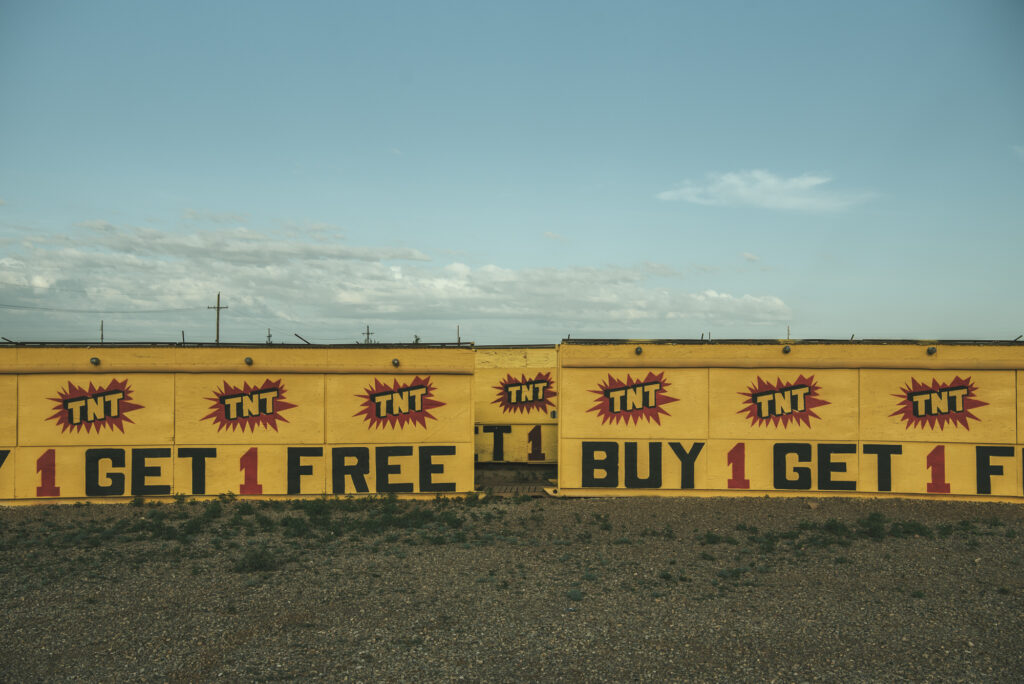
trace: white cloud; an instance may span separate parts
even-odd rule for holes
[[[555,232],[547,231],[543,233],[543,237],[549,240],[557,242],[567,242],[566,238],[562,235]]]
[[[742,252],[742,256],[746,261],[751,262],[756,262],[760,261],[760,257],[752,253],[748,252]]]
[[[1024,145],[1016,145],[1011,148],[1018,158],[1024,159]]]
[[[868,194],[853,194],[830,191],[824,187],[832,181],[830,177],[805,174],[790,178],[784,178],[763,170],[754,170],[720,174],[708,174],[704,183],[684,182],[678,188],[658,193],[657,198],[666,201],[681,201],[710,206],[749,206],[772,209],[810,211],[834,211],[844,209],[871,198]]]
[[[92,340],[97,318],[105,318],[108,341],[174,341],[185,328],[189,341],[212,339],[212,314],[207,309],[219,291],[229,308],[222,313],[222,339],[241,342],[262,341],[269,327],[279,342],[297,332],[313,342],[354,342],[365,324],[371,324],[381,341],[410,341],[415,333],[428,342],[454,339],[455,325],[462,325],[463,337],[482,344],[556,342],[569,333],[574,337],[690,337],[714,324],[717,329],[780,325],[792,316],[785,303],[773,295],[681,290],[679,273],[667,266],[649,263],[615,267],[511,268],[492,264],[475,266],[458,260],[434,264],[419,250],[384,247],[356,247],[293,237],[279,238],[238,227],[175,233],[91,221],[86,240],[51,234],[46,241],[27,243],[0,260],[0,299],[6,303],[94,311],[188,309],[166,315],[89,315],[64,312],[5,311],[2,334],[16,340]]]

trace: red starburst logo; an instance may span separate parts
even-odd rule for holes
[[[113,378],[106,386],[95,386],[91,381],[87,390],[69,381],[66,389],[58,389],[58,397],[52,397],[47,400],[55,402],[54,413],[46,420],[54,420],[61,428],[62,433],[69,431],[79,432],[84,428],[87,433],[94,430],[98,433],[104,426],[111,430],[115,428],[124,434],[124,422],[133,423],[130,417],[124,414],[144,407],[131,402],[134,390],[128,385],[127,379],[119,381]]]
[[[666,390],[671,384],[664,378],[664,372],[660,373],[649,372],[644,380],[634,379],[629,374],[624,382],[609,374],[607,381],[599,383],[599,389],[589,391],[597,395],[593,406],[586,412],[595,412],[602,418],[602,424],[609,423],[628,422],[638,423],[641,418],[660,424],[661,415],[670,415],[662,406],[679,400],[668,395]]]
[[[906,424],[906,429],[912,427],[944,429],[947,423],[970,430],[968,419],[981,421],[971,410],[989,404],[976,398],[977,387],[970,377],[964,378],[957,376],[950,382],[940,382],[933,378],[931,384],[923,383],[914,378],[901,388],[900,393],[892,395],[900,399],[899,406],[890,416],[899,416]]]
[[[816,383],[813,375],[808,377],[799,374],[795,381],[784,381],[778,377],[774,384],[759,377],[748,387],[748,391],[738,393],[746,398],[738,413],[745,414],[753,426],[766,425],[787,427],[791,422],[801,423],[809,427],[811,418],[821,419],[813,409],[830,404],[819,397],[820,387]]]
[[[525,374],[518,379],[509,374],[492,388],[497,390],[497,397],[490,403],[499,405],[504,413],[529,413],[535,410],[542,413],[546,412],[549,407],[554,408],[552,398],[556,396],[550,372],[538,372],[535,378],[529,380]]]
[[[280,379],[273,381],[267,378],[261,386],[251,385],[244,381],[241,389],[224,381],[222,389],[213,389],[214,396],[205,398],[211,402],[211,412],[201,420],[212,420],[217,427],[218,432],[229,429],[233,431],[240,429],[243,433],[247,428],[253,433],[257,425],[277,431],[277,421],[289,422],[280,412],[297,406],[286,401],[286,390]]]
[[[373,385],[365,388],[365,393],[356,395],[362,402],[362,410],[353,415],[362,417],[374,428],[394,427],[403,428],[409,423],[425,427],[427,419],[437,420],[430,410],[446,405],[433,397],[435,389],[429,376],[423,379],[417,376],[409,383],[400,383],[397,377],[390,386],[375,378]]]

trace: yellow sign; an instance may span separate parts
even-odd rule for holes
[[[507,348],[485,348],[476,350],[476,370],[474,375],[476,455],[477,462],[555,462],[557,458],[557,420],[558,392],[556,378],[556,348],[511,347]]]
[[[146,446],[128,447],[119,445],[86,447],[76,446],[21,447],[15,450],[14,477],[14,497],[23,500],[42,500],[54,498],[95,498],[145,496],[166,496],[171,494],[174,474],[173,449],[169,446]]]
[[[477,424],[475,428],[475,451],[478,462],[510,462],[549,463],[557,460],[557,424],[524,424]]]
[[[125,374],[98,373],[65,375],[21,375],[18,379],[18,444],[22,446],[33,445],[61,446],[171,443],[174,435],[174,376],[167,374]]]
[[[328,442],[443,443],[458,435],[463,442],[471,434],[473,421],[472,380],[470,375],[418,375],[379,373],[381,374],[331,375],[326,377],[326,434]]]
[[[473,491],[473,351],[418,346],[364,349],[294,349],[66,348],[5,351],[10,375],[0,375],[0,500],[29,502],[73,499],[118,500],[126,498],[233,493],[242,496],[281,496],[392,493],[415,495],[462,493]]]
[[[254,375],[180,374],[175,377],[175,436],[177,442],[195,444],[322,444],[324,440],[324,375]]]
[[[1021,348],[993,345],[960,346],[808,344],[795,345],[741,344],[700,345],[645,343],[632,345],[562,344],[559,362],[561,397],[559,492],[564,495],[635,494],[823,494],[1009,498],[1023,496],[1024,452],[1016,425],[1024,423],[1024,379],[1009,367],[1024,365]],[[773,355],[782,364],[759,367],[750,362]],[[698,367],[703,352],[708,367]],[[920,367],[905,365],[915,357]],[[844,353],[851,363],[841,367]]]
[[[597,438],[666,439],[685,435],[705,439],[708,434],[708,369],[638,368],[580,369],[563,367],[559,375],[562,384],[560,425],[562,438]]]
[[[861,373],[861,420],[863,433],[879,440],[934,441],[969,443],[990,442],[1013,443],[1016,439],[1016,374],[1011,371],[960,370],[950,371],[906,370],[893,371],[865,369]]]
[[[859,378],[856,370],[806,369],[726,369],[712,368],[710,372],[710,437],[715,438],[760,439],[856,439],[858,434]]]
[[[17,376],[6,376],[0,375],[0,447],[11,446],[17,443]]]

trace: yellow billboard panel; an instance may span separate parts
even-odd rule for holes
[[[480,423],[529,424],[556,423],[557,391],[554,368],[506,368],[478,369],[474,377],[474,395],[476,400],[475,421]]]
[[[892,494],[1013,497],[1022,496],[1023,455],[1021,446],[981,444],[864,443],[852,441],[821,442],[756,440],[664,441],[578,440],[563,440],[559,466],[559,487],[564,490],[637,490],[673,490],[711,494],[727,492],[740,493]]]
[[[324,440],[324,375],[247,374],[243,375],[211,374],[178,374],[175,378],[175,438],[179,444],[322,444]]]
[[[559,379],[561,384],[559,417],[562,439],[586,438],[591,439],[706,439],[708,432],[708,369],[610,368],[593,369],[562,368]]]
[[[912,368],[957,370],[967,368],[1014,370],[1022,367],[1024,345],[1010,344],[910,342],[808,342],[796,340],[770,340],[739,342],[690,341],[636,341],[626,344],[563,342],[559,348],[560,365],[565,368],[599,368],[603,367],[634,368],[730,367],[741,368],[878,368],[899,369]]]
[[[482,369],[505,368],[524,368],[527,364],[527,349],[523,347],[503,347],[501,348],[476,348],[474,356],[475,368],[477,372]]]
[[[77,375],[20,375],[18,385],[18,444],[24,446],[169,444],[173,441],[174,419],[174,376],[167,374],[123,374],[96,373]]]
[[[387,494],[432,494],[467,493],[474,490],[474,472],[471,445],[467,443],[423,444],[383,444],[376,443],[329,445],[325,448],[326,478],[328,493],[338,495],[370,493]]]
[[[64,347],[47,345],[38,347],[18,347],[16,363],[6,368],[21,373],[58,373],[62,374],[95,373],[126,374],[172,372],[175,366],[175,348],[150,346],[132,348],[99,346],[84,346]],[[199,351],[190,348],[190,352]]]
[[[1017,426],[1017,442],[1024,442],[1024,371],[1016,371],[1016,382]]]
[[[382,374],[327,375],[325,389],[326,438],[328,443],[416,443],[420,444],[466,442],[472,433],[473,421],[472,375],[406,374]]]
[[[0,447],[0,500],[8,500],[14,498],[15,449],[11,445]]]
[[[814,440],[854,440],[858,438],[859,380],[858,371],[847,369],[729,369],[711,368],[710,373],[709,429],[711,438],[756,440],[763,439],[803,441]]]
[[[1020,446],[975,444],[906,442],[901,444],[865,443],[861,445],[861,491],[888,492],[909,494],[1021,496],[1022,455]]]
[[[841,442],[814,442],[799,440],[714,440],[709,443],[707,452],[708,484],[711,489],[739,491],[778,491],[857,492],[859,473],[859,456],[858,445],[855,441]]]
[[[705,442],[679,439],[656,440],[580,439],[563,439],[560,444],[558,481],[560,489],[607,489],[644,491],[661,490],[708,490]]]
[[[244,497],[266,495],[317,495],[326,493],[326,478],[325,451],[323,445],[291,445],[271,444],[249,445],[204,445],[179,446],[175,449],[174,474],[174,493],[193,495],[211,495],[231,493]]]
[[[57,498],[109,498],[144,496],[167,496],[173,492],[174,467],[171,447],[166,445],[140,446],[107,445],[86,447],[58,445],[19,447],[15,450],[14,497],[19,500],[33,500],[40,501]]]
[[[526,367],[531,368],[554,368],[557,364],[558,352],[556,347],[539,347],[535,348],[526,348]]]
[[[18,399],[17,394],[18,376],[10,375],[0,375],[0,446],[17,444],[17,415]]]
[[[861,370],[860,405],[861,439],[873,441],[967,443],[1016,443],[1016,374],[1012,371],[875,370]]]
[[[389,346],[364,345],[355,347],[327,349],[326,373],[361,374],[381,374],[395,371],[434,375],[451,374],[473,375],[475,364],[474,351],[470,348],[435,348],[419,345]]]
[[[276,345],[246,347],[182,348],[174,349],[174,369],[180,371],[212,373],[298,373],[324,373],[327,369],[327,349],[315,347],[280,347]]]
[[[557,461],[558,440],[556,424],[519,425],[513,424],[479,424],[474,427],[475,435],[475,456],[477,462],[553,463]]]

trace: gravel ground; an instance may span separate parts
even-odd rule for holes
[[[0,677],[6,681],[385,680],[795,681],[958,680],[1024,680],[1022,541],[1024,537],[1024,506],[887,500],[709,499],[552,500],[519,498],[439,502],[364,500],[247,503],[238,501],[0,508]]]

